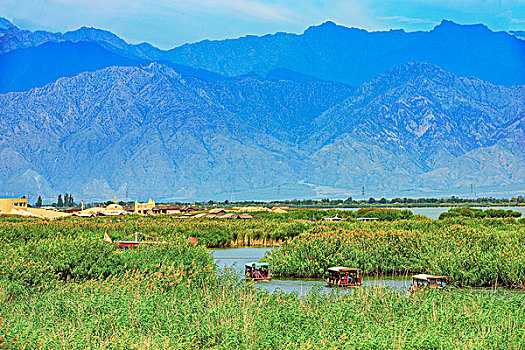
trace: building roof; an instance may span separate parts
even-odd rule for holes
[[[267,262],[251,262],[246,264],[245,265],[245,266],[250,267],[269,267],[269,263]]]
[[[163,210],[180,210],[181,208],[180,206],[174,205],[158,205],[153,208],[154,211]]]
[[[39,217],[47,219],[54,219],[63,218],[71,216],[72,215],[68,213],[58,212],[53,210],[49,210],[36,208],[24,208],[24,210]]]
[[[437,279],[452,278],[449,276],[440,276],[425,274],[418,274],[413,276],[413,279],[424,280],[433,279]]]
[[[341,272],[359,271],[361,270],[358,268],[353,268],[338,266],[335,267],[330,267],[328,270],[328,271]]]

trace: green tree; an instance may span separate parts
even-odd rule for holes
[[[42,200],[41,196],[38,196],[38,198],[35,204],[35,207],[38,208],[42,207]]]
[[[64,203],[62,195],[63,194],[59,194],[58,197],[57,203],[57,207],[64,207]]]

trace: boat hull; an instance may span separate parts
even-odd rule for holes
[[[272,279],[271,277],[263,278],[253,278],[247,277],[250,279],[256,282],[258,282],[271,281]]]
[[[327,284],[330,287],[346,288],[357,287],[361,287],[362,285],[363,284],[359,282],[355,283],[344,283],[346,284],[332,282],[328,280],[327,281],[326,280]]]

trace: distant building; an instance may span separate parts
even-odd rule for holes
[[[12,209],[26,209],[27,207],[27,198],[23,197],[21,198],[0,198],[0,212],[6,213],[10,213]]]
[[[81,208],[77,206],[73,206],[75,207],[70,207],[63,210],[64,212],[69,213],[76,213],[81,211]]]
[[[149,212],[153,212],[153,210],[155,207],[155,201],[150,198],[148,202],[146,203],[140,203],[137,201],[135,201],[135,207],[134,214],[148,214]]]
[[[180,207],[175,205],[158,205],[152,209],[153,213],[158,214],[177,214],[182,212]]]

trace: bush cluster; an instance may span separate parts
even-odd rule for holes
[[[488,209],[484,210],[475,208],[465,207],[456,207],[450,209],[447,211],[440,214],[439,219],[454,218],[460,217],[475,218],[518,218],[522,216],[521,212],[517,211],[501,209]]]

